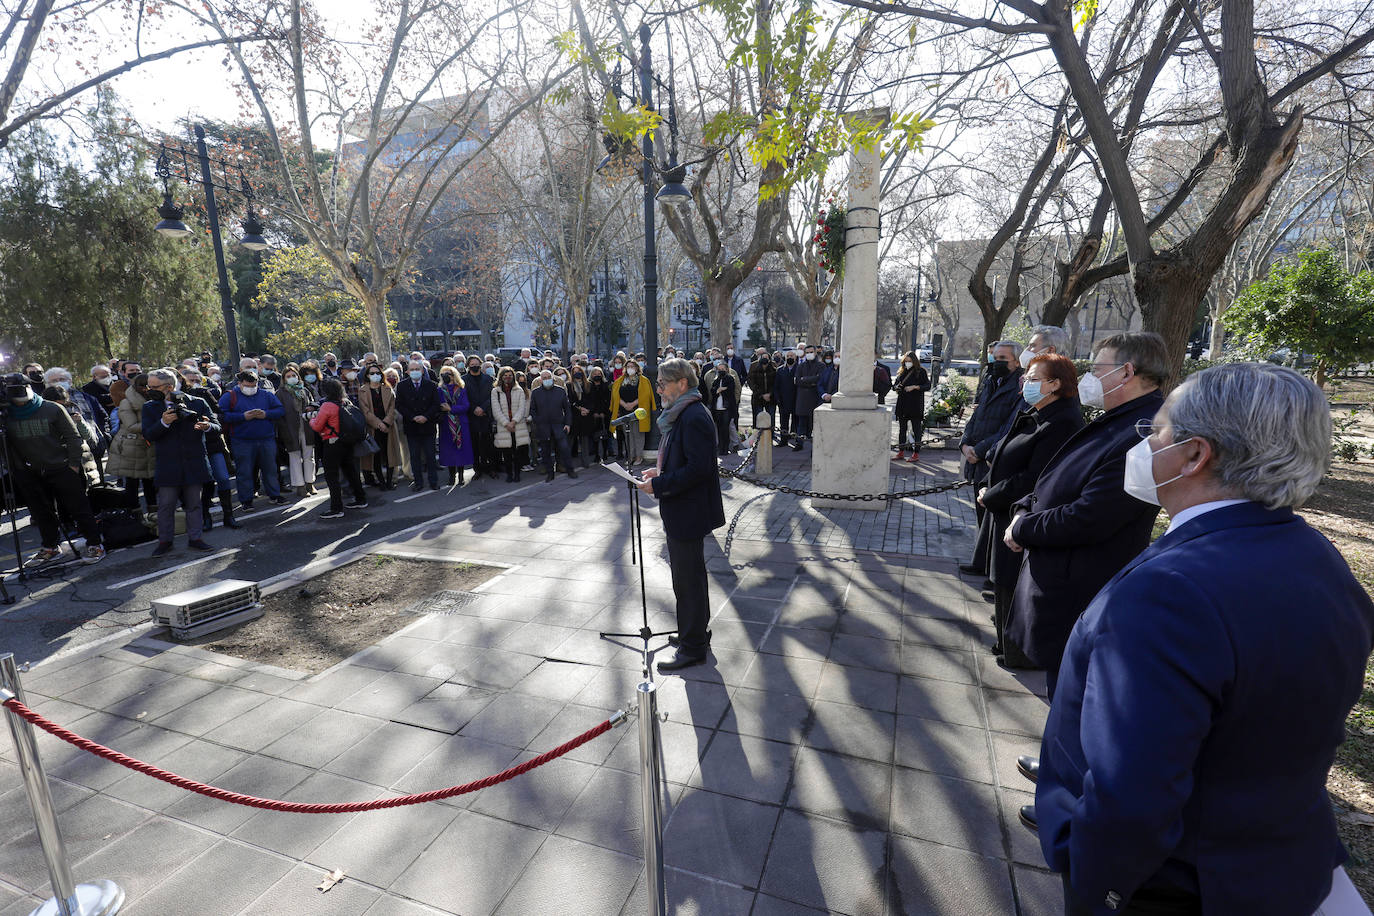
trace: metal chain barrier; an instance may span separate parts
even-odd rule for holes
[[[963,479],[918,489],[874,494],[827,494],[770,482],[745,474],[741,470],[751,462],[758,445],[757,440],[734,470],[719,466],[718,471],[721,478],[741,481],[769,490],[808,498],[855,502],[887,501],[926,496],[971,486],[972,482]]]
[[[1,705],[23,719],[73,746],[125,767],[192,792],[233,804],[282,812],[305,814],[335,814],[364,812],[442,800],[493,786],[521,775],[566,754],[610,730],[625,720],[627,713],[621,711],[569,741],[524,763],[475,781],[430,792],[364,802],[334,803],[300,803],[254,797],[197,782],[127,756],[82,737],[52,722],[31,709],[6,690],[0,692],[6,698]]]

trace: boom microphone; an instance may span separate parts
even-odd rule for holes
[[[641,407],[630,413],[616,419],[611,422],[610,427],[615,428],[622,427],[646,418],[648,414],[647,410]]]

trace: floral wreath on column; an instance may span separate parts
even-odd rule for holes
[[[845,257],[845,227],[846,209],[841,205],[836,205],[833,198],[828,198],[826,207],[819,211],[817,219],[818,228],[813,240],[820,248],[821,267],[833,275],[842,275]]]

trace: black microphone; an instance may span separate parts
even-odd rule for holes
[[[614,420],[610,424],[611,428],[617,428],[628,425],[633,422],[637,422],[649,415],[644,408],[638,408],[634,411],[624,415]]]

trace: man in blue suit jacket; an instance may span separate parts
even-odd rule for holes
[[[1337,551],[1293,512],[1316,488],[1328,466],[1331,425],[1326,399],[1312,383],[1291,370],[1265,364],[1230,364],[1195,374],[1171,395],[1148,440],[1141,440],[1128,457],[1123,487],[1146,504],[1162,503],[1172,520],[1168,532],[1115,576],[1078,620],[1068,643],[1042,746],[1037,801],[1042,849],[1051,868],[1063,873],[1067,914],[1198,913],[1255,916],[1310,916],[1345,875],[1339,867],[1345,857],[1324,785],[1351,708],[1361,693],[1366,662],[1374,642],[1374,606]]]
[[[704,554],[704,537],[725,523],[718,471],[716,425],[702,401],[694,368],[686,359],[670,359],[660,365],[657,385],[664,407],[657,421],[662,434],[657,467],[643,472],[641,491],[658,499],[667,542],[673,586],[677,602],[678,637],[670,642],[678,647],[674,659],[658,663],[658,671],[669,672],[704,662],[709,650],[708,580]]]

